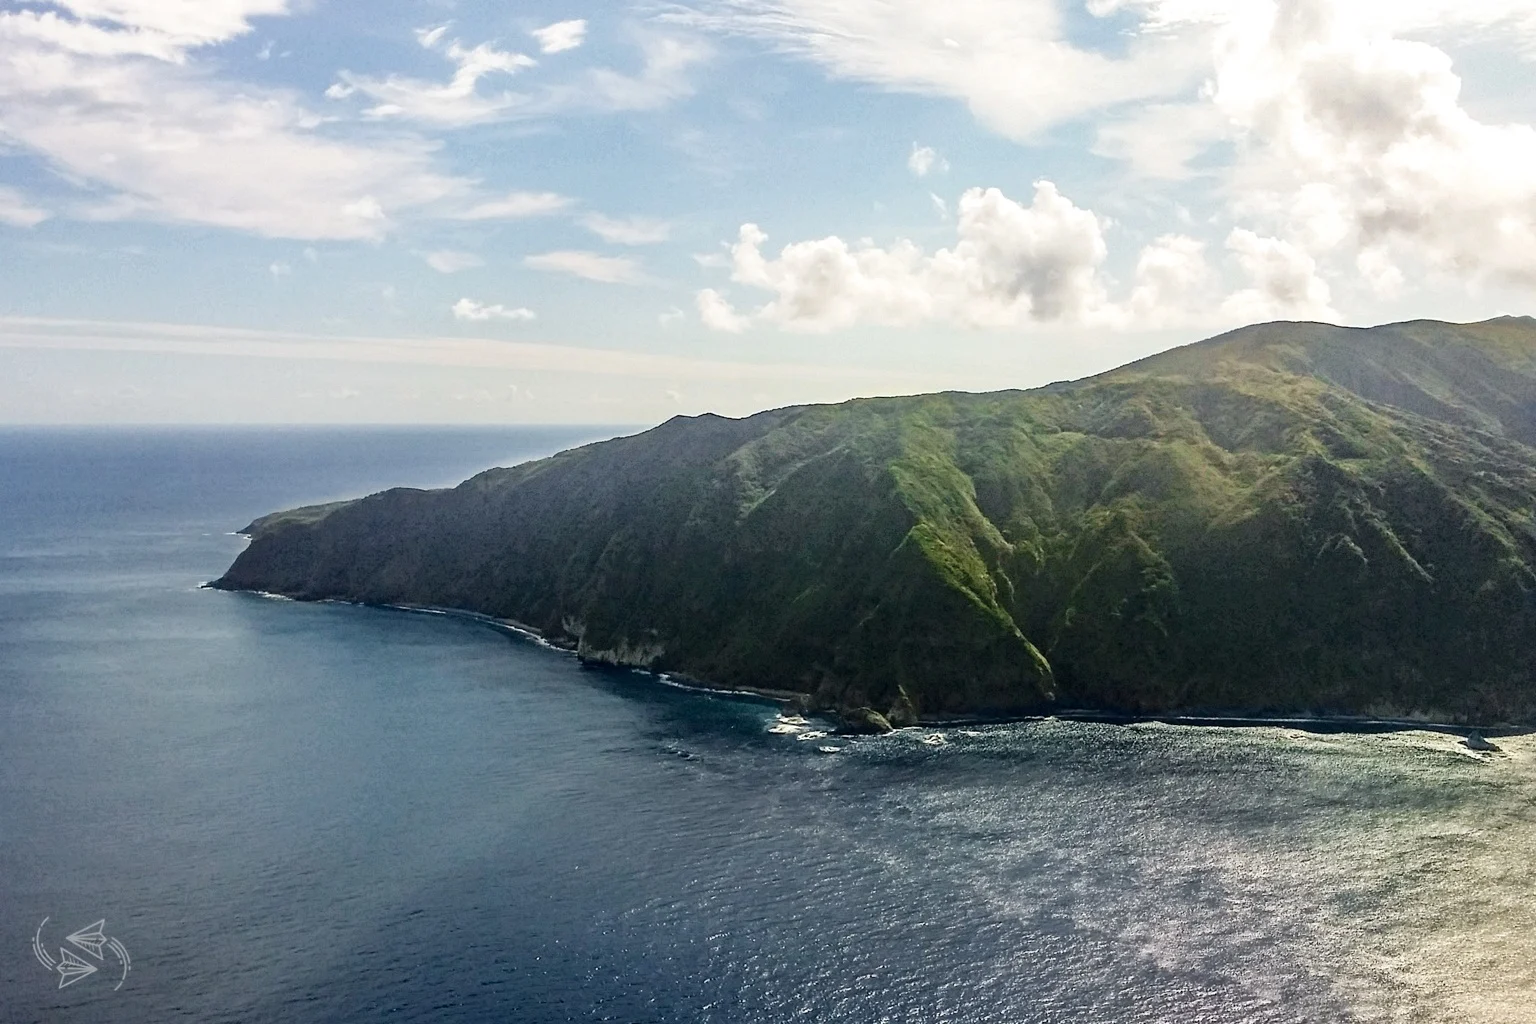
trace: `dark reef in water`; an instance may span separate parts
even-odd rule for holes
[[[1029,391],[875,399],[777,410],[746,418],[680,417],[644,433],[481,474],[448,491],[391,490],[362,499],[271,514],[248,526],[252,542],[215,586],[291,596],[459,608],[524,624],[592,661],[648,668],[733,688],[792,692],[862,728],[966,714],[1020,714],[1066,707],[1138,714],[1191,710],[1435,718],[1459,722],[1536,723],[1536,320],[1505,318],[1469,326],[1424,321],[1360,330],[1292,322],[1249,327],[1087,379]]]

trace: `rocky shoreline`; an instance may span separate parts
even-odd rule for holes
[[[463,609],[398,603],[380,604],[329,598],[315,602],[378,608],[414,614],[435,615],[479,623],[522,640],[575,656],[583,665],[642,674],[672,687],[703,695],[771,701],[798,713],[826,715],[835,721],[837,735],[881,735],[905,728],[947,728],[1013,724],[1052,719],[1067,721],[1128,725],[1151,723],[1196,727],[1243,728],[1288,728],[1324,734],[1371,734],[1408,731],[1423,731],[1465,737],[1469,750],[1498,752],[1486,739],[1535,733],[1536,728],[1505,723],[1455,723],[1422,718],[1390,718],[1363,716],[1270,716],[1197,710],[1140,715],[1093,709],[1056,709],[1042,714],[890,718],[867,707],[818,707],[807,693],[768,687],[723,687],[679,672],[662,672],[643,665],[605,659],[597,652],[582,652],[579,642],[569,637],[551,637],[524,623]],[[200,588],[282,600],[301,600],[289,596],[225,586],[210,580]]]

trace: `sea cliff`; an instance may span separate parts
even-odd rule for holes
[[[1417,716],[1481,723],[1536,723],[1536,434],[1536,320],[1505,318],[1471,326],[1424,321],[1361,330],[1293,323],[1257,325],[1090,378],[1028,391],[890,398],[774,410],[743,419],[682,416],[646,432],[483,473],[447,491],[396,489],[353,501],[275,513],[249,525],[250,545],[214,586],[320,599],[457,608],[524,623],[592,660],[676,673],[726,687],[799,692],[812,707],[871,710],[897,722],[969,714],[1018,714],[1072,707],[1138,714],[1177,711]]]

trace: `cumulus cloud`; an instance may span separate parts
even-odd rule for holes
[[[1187,235],[1170,234],[1159,237],[1143,249],[1138,259],[1128,309],[1130,322],[1143,327],[1171,326],[1205,319],[1215,304],[1220,282],[1215,272],[1206,260],[1204,243]]]
[[[461,298],[452,307],[453,316],[460,321],[483,322],[495,320],[518,321],[526,322],[536,319],[536,314],[530,309],[523,307],[510,308],[501,304],[483,304],[467,298]]]
[[[326,93],[336,100],[360,93],[376,102],[364,112],[371,118],[401,118],[447,126],[459,126],[493,121],[525,101],[523,96],[509,92],[483,96],[478,89],[480,81],[490,75],[511,75],[536,65],[536,60],[523,54],[499,50],[490,42],[467,47],[458,39],[446,40],[447,25],[416,31],[420,46],[439,53],[456,67],[453,76],[445,83],[398,75],[379,78],[340,71],[339,85]]]
[[[527,256],[522,263],[531,269],[563,273],[598,282],[631,284],[640,283],[646,278],[636,261],[623,257],[604,256],[590,251],[565,250]]]
[[[943,173],[948,171],[949,167],[948,161],[943,158],[931,147],[922,146],[914,142],[907,163],[908,169],[917,177],[922,178],[933,172]]]
[[[737,334],[758,321],[797,331],[824,332],[864,325],[906,326],[935,323],[981,328],[1015,328],[1042,321],[1126,329],[1208,326],[1282,318],[1338,321],[1328,284],[1319,276],[1316,260],[1298,245],[1241,228],[1231,231],[1225,248],[1246,286],[1227,295],[1221,272],[1208,261],[1205,242],[1185,234],[1166,234],[1141,248],[1127,294],[1112,299],[1103,269],[1108,254],[1101,219],[1061,194],[1051,182],[1041,181],[1027,207],[995,189],[970,189],[958,202],[955,244],[928,255],[908,240],[884,248],[868,243],[852,246],[836,236],[785,245],[775,257],[763,253],[767,237],[755,224],[744,225],[730,251],[731,279],[737,283],[771,293],[769,300],[754,309],[738,309],[714,288],[698,292],[695,303],[703,325]]]
[[[1335,273],[1352,266],[1358,282],[1379,295],[1391,295],[1415,278],[1536,287],[1536,126],[1475,117],[1461,97],[1461,82],[1440,43],[1471,41],[1515,48],[1536,59],[1536,8],[1522,0],[1090,0],[1089,14],[1124,19],[1123,48],[1096,50],[1069,37],[1058,0],[975,0],[939,6],[922,0],[692,0],[669,15],[676,22],[760,39],[842,77],[900,91],[961,99],[983,125],[1012,138],[1031,138],[1052,125],[1096,114],[1094,153],[1123,161],[1138,177],[1178,181],[1197,173],[1222,179],[1218,200],[1228,221],[1284,243]],[[939,155],[915,145],[908,166],[919,178],[937,170]],[[1228,249],[1236,266],[1254,257],[1251,243]],[[1313,294],[1300,308],[1332,309]]]
[[[1536,57],[1536,15],[1528,0],[1360,0],[1095,0],[1094,13],[1132,12],[1143,18],[1144,32],[1205,34],[1211,41],[1212,73],[1201,103],[1148,108],[1098,128],[1097,152],[1126,159],[1145,176],[1186,177],[1190,160],[1214,141],[1231,140],[1236,156],[1223,168],[1231,212],[1313,257],[1335,254],[1353,263],[1361,281],[1380,296],[1398,292],[1414,270],[1461,283],[1482,280],[1536,287],[1536,130],[1529,124],[1484,122],[1471,115],[1461,101],[1461,82],[1447,53],[1418,36],[1474,36],[1519,44]],[[1232,249],[1240,260],[1253,258],[1254,243],[1246,238]]]
[[[801,331],[828,331],[862,324],[907,325],[933,321],[983,327],[1013,326],[1031,321],[1088,322],[1111,315],[1099,271],[1107,253],[1099,218],[1063,197],[1051,182],[1037,182],[1030,206],[1024,206],[995,189],[969,189],[958,202],[956,245],[928,255],[905,239],[887,248],[867,244],[852,246],[835,236],[787,245],[772,259],[761,251],[767,237],[756,225],[744,224],[731,251],[732,280],[773,294],[771,300],[751,314],[753,318]],[[740,330],[738,316],[718,293],[704,292],[697,297],[701,318],[710,326]]]
[[[588,24],[583,18],[557,22],[541,28],[533,30],[530,34],[538,41],[541,53],[548,55],[575,49],[583,44]]]
[[[1358,20],[1326,0],[1301,0],[1258,13],[1227,28],[1213,94],[1214,102],[1245,134],[1237,176],[1246,204],[1316,252],[1339,247],[1369,252],[1379,268],[1395,254],[1461,278],[1484,276],[1536,286],[1536,129],[1524,124],[1486,124],[1472,117],[1460,104],[1461,83],[1447,54],[1432,46],[1363,29]]]
[[[484,260],[474,253],[455,250],[437,250],[422,254],[423,258],[431,269],[443,274],[451,274],[485,265]]]
[[[740,333],[750,326],[749,318],[736,312],[725,298],[715,289],[703,289],[696,295],[696,306],[700,320],[707,328],[728,333]]]
[[[671,226],[665,221],[642,217],[633,217],[621,219],[610,218],[601,214],[595,213],[583,217],[581,223],[589,230],[610,243],[634,246],[664,242],[670,238]]]
[[[15,227],[30,228],[52,217],[51,212],[36,205],[30,201],[18,190],[5,186],[0,186],[0,223]]]
[[[1260,236],[1251,231],[1239,228],[1232,231],[1227,240],[1227,247],[1252,282],[1251,287],[1232,293],[1223,304],[1223,310],[1237,320],[1247,322],[1281,318],[1335,321],[1339,316],[1331,307],[1330,287],[1318,274],[1315,260],[1301,248],[1280,239]]]

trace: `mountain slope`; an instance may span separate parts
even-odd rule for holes
[[[705,415],[478,477],[448,491],[393,490],[353,502],[272,515],[251,525],[252,543],[216,585],[319,598],[456,607],[517,620],[577,644],[584,657],[687,674],[719,684],[803,692],[820,707],[877,709],[896,718],[1070,707],[1142,712],[1184,709],[1421,715],[1473,721],[1536,721],[1536,684],[1526,653],[1536,639],[1536,321],[1508,318],[1470,326],[1420,322],[1357,331],[1312,324],[1264,324],[1162,354],[1094,378],[1026,392],[930,395],[778,410],[736,421]]]

